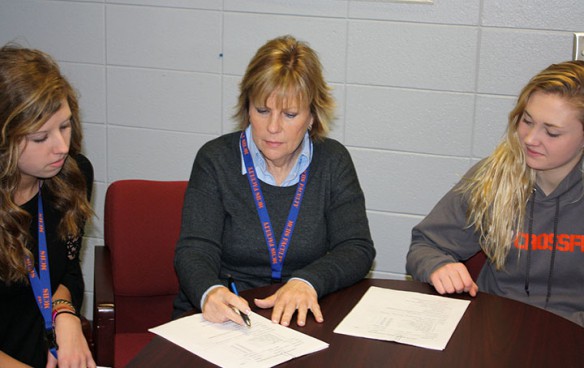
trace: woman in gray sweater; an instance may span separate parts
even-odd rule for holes
[[[209,142],[200,149],[195,160],[185,198],[181,234],[176,248],[175,263],[181,290],[174,304],[174,318],[193,308],[200,308],[207,320],[214,322],[234,321],[243,325],[243,319],[234,311],[233,307],[247,314],[251,310],[246,301],[233,293],[226,285],[229,277],[233,277],[241,291],[273,283],[284,283],[275,294],[254,303],[261,308],[273,308],[272,321],[287,326],[296,312],[298,325],[303,326],[310,310],[317,322],[324,321],[318,302],[319,297],[352,284],[363,278],[370,270],[375,254],[365,210],[365,200],[348,150],[338,142],[325,137],[333,116],[334,102],[322,74],[322,67],[315,52],[306,44],[287,35],[269,41],[256,52],[240,84],[240,95],[235,116],[240,128],[238,132],[227,134]]]

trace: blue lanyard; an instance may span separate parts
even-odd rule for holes
[[[272,280],[276,282],[281,282],[283,263],[296,222],[305,190],[308,174],[308,168],[301,174],[285,226],[282,233],[279,245],[276,247],[273,230],[259,181],[255,173],[255,169],[248,146],[245,131],[241,133],[240,143],[247,171],[247,175],[250,186],[262,227],[270,256],[272,275]]]
[[[38,231],[39,273],[37,275],[34,265],[29,257],[25,257],[26,265],[29,271],[29,278],[37,304],[44,320],[46,336],[47,336],[51,353],[57,358],[57,351],[56,339],[52,322],[52,296],[46,236],[45,232],[44,213],[41,192],[41,187],[39,182],[38,203]]]

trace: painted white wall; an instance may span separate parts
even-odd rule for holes
[[[572,58],[572,32],[584,31],[584,3],[580,0],[447,0],[434,0],[434,4],[391,3],[378,1],[307,0],[0,0],[0,44],[13,41],[52,53],[79,92],[85,131],[85,152],[95,165],[95,193],[93,204],[97,215],[88,230],[83,262],[87,291],[84,312],[91,319],[93,282],[93,246],[103,243],[103,204],[107,186],[117,179],[134,178],[187,181],[194,156],[203,143],[234,128],[231,116],[239,80],[252,54],[268,39],[288,33],[308,42],[319,54],[338,103],[338,118],[331,135],[348,146],[355,162],[366,197],[369,218],[378,254],[373,270],[376,277],[402,278],[405,273],[405,258],[412,228],[475,161],[489,153],[501,136],[516,95],[531,76],[549,64]]]

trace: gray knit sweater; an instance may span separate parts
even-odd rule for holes
[[[246,175],[241,175],[241,156],[239,146],[240,131],[222,136],[207,143],[197,153],[185,197],[181,232],[175,252],[175,264],[181,290],[175,301],[173,316],[176,317],[194,307],[198,308],[203,293],[212,285],[226,284],[227,275],[231,274],[237,282],[240,290],[271,284],[271,269],[267,246]],[[375,254],[365,210],[365,200],[349,153],[343,145],[333,139],[326,139],[322,142],[315,142],[306,190],[298,218],[284,262],[282,276],[284,282],[293,276],[305,279],[315,287],[319,297],[352,284],[363,278],[370,270]],[[297,187],[275,187],[262,182],[261,186],[277,242],[280,238]]]

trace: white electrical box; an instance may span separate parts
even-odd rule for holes
[[[434,0],[354,0],[353,1],[368,2],[372,2],[391,3],[418,3],[433,4]]]
[[[584,60],[584,33],[574,33],[573,59],[576,60]]]

